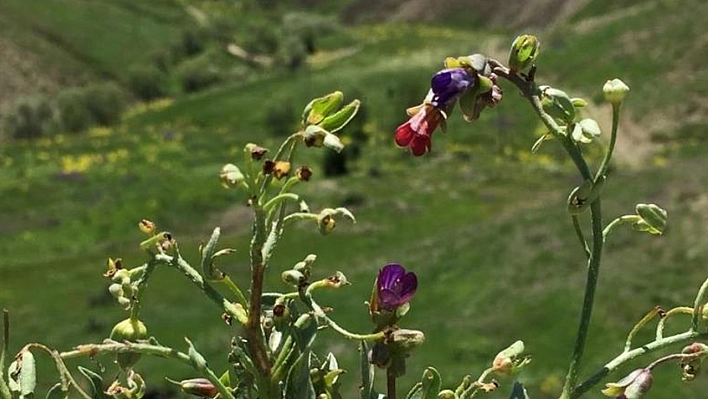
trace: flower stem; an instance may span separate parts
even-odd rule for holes
[[[396,375],[395,371],[392,367],[388,367],[386,372],[387,378],[387,395],[386,399],[396,399]]]
[[[624,353],[631,349],[632,341],[636,334],[650,321],[664,311],[658,306],[648,312],[630,331],[627,337],[624,349]]]
[[[703,303],[708,292],[708,279],[706,279],[700,288],[698,292],[694,301],[693,316],[692,314],[691,329],[693,331],[698,331],[700,318],[704,305]]]
[[[574,388],[568,397],[571,399],[575,399],[579,397],[589,390],[606,376],[625,363],[645,354],[664,348],[671,345],[693,340],[708,338],[708,333],[700,333],[693,331],[686,332],[674,335],[658,340],[649,343],[632,350],[623,353],[613,359],[590,377]]]
[[[620,217],[616,218],[607,225],[603,231],[603,240],[606,240],[607,236],[618,226],[623,224],[634,223],[640,220],[640,217],[636,215],[625,215]]]
[[[595,177],[595,182],[601,177],[606,176],[607,170],[612,157],[616,141],[619,121],[620,111],[620,107],[621,103],[612,104],[612,110],[613,114],[611,136],[609,145],[607,151],[603,160],[599,168]]]
[[[693,314],[693,308],[689,307],[677,307],[671,309],[661,318],[657,324],[656,335],[655,340],[659,340],[663,339],[663,333],[665,325],[670,316],[672,316],[675,314],[689,314],[689,315]]]
[[[157,262],[153,259],[145,265],[145,269],[140,278],[136,283],[137,289],[137,293],[131,305],[130,319],[133,321],[137,321],[139,318],[139,314],[143,300],[144,293],[147,288],[147,284],[149,280],[157,265]]]
[[[579,219],[577,215],[572,215],[571,218],[576,235],[578,238],[587,258],[590,258],[591,253],[579,222]]]

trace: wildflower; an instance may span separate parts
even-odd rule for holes
[[[411,301],[417,288],[417,278],[415,274],[411,272],[406,272],[404,268],[399,264],[392,263],[385,266],[379,273],[377,281],[377,301],[382,309],[392,310]]]
[[[605,389],[601,391],[604,395],[618,399],[639,399],[643,398],[650,388],[653,381],[653,377],[650,369],[637,369],[616,383],[607,383]]]
[[[445,109],[461,95],[474,86],[477,80],[476,75],[471,75],[463,68],[452,68],[442,70],[435,74],[431,81],[431,88],[434,95],[431,104],[440,109]]]
[[[396,129],[395,136],[395,141],[398,146],[410,148],[414,156],[419,156],[423,155],[430,150],[432,134],[438,126],[445,118],[445,114],[430,104],[423,104],[423,105],[409,110],[410,119]]]

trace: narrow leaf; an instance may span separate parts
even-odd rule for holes
[[[62,391],[61,387],[61,383],[57,383],[48,391],[45,397],[45,399],[67,399],[68,397],[68,391]]]
[[[92,391],[92,398],[95,399],[114,399],[105,393],[104,390],[103,378],[99,375],[92,371],[86,368],[79,366],[78,370],[89,380]]]

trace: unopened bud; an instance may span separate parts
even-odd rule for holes
[[[573,122],[575,115],[575,108],[569,96],[564,91],[547,86],[540,86],[541,94],[541,104],[545,112],[554,118],[559,119],[565,122],[569,123]]]
[[[305,283],[306,279],[304,275],[300,272],[295,270],[285,270],[281,275],[281,280],[287,284],[292,285],[297,287]]]
[[[627,94],[630,89],[624,82],[619,79],[613,79],[609,80],[604,84],[603,89],[606,101],[614,105],[618,105],[623,101]]]
[[[616,383],[607,383],[605,389],[601,391],[605,395],[611,397],[621,397],[624,399],[642,399],[651,387],[653,382],[653,378],[651,370],[647,369],[639,369],[634,371]]]
[[[637,214],[641,219],[634,224],[634,228],[639,231],[645,231],[651,234],[660,235],[665,231],[668,216],[667,211],[654,204],[637,204],[635,209]]]
[[[333,288],[339,288],[343,286],[350,285],[346,277],[342,272],[338,271],[337,270],[336,274],[331,276],[326,279],[325,278],[326,284],[327,286]]]
[[[220,174],[220,177],[222,184],[225,188],[232,188],[236,187],[242,183],[245,179],[245,177],[238,167],[232,164],[227,164],[222,167]]]
[[[495,373],[502,375],[509,375],[514,373],[526,365],[532,360],[527,356],[522,356],[525,349],[524,342],[519,340],[497,354],[492,363],[492,368]]]
[[[203,378],[193,378],[180,381],[178,384],[183,392],[189,394],[207,398],[211,398],[215,396],[219,393],[217,388],[207,379]]]
[[[151,221],[146,219],[142,219],[139,223],[138,226],[140,230],[144,233],[149,236],[153,235],[156,229],[156,225],[155,223]]]
[[[509,57],[509,68],[511,72],[526,72],[531,68],[538,54],[539,48],[539,43],[537,38],[532,35],[521,35],[516,38],[512,44]]]
[[[252,143],[250,143],[245,146],[245,151],[250,154],[252,159],[257,161],[261,160],[264,155],[269,151],[265,148]]]
[[[423,332],[417,330],[401,329],[393,331],[388,338],[388,342],[392,349],[405,351],[409,351],[423,344],[425,340],[425,336]]]
[[[115,341],[122,342],[126,341],[131,342],[147,339],[148,335],[146,326],[142,321],[128,318],[118,323],[112,328],[109,338]],[[129,353],[118,353],[116,356],[116,363],[123,369],[129,369],[137,363],[141,357],[141,354],[137,353]],[[128,299],[126,298],[118,298],[121,299]]]

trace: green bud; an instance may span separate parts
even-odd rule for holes
[[[331,133],[337,132],[347,125],[356,114],[358,112],[360,105],[360,101],[355,99],[351,102],[335,113],[325,118],[319,125],[321,127]]]
[[[574,107],[578,108],[582,108],[587,106],[588,104],[589,103],[585,100],[581,98],[572,98],[571,101]]]
[[[233,188],[239,185],[244,182],[245,178],[243,174],[238,167],[232,164],[227,164],[222,167],[220,174],[220,177],[222,184],[225,188]]]
[[[440,391],[438,394],[437,398],[440,399],[457,399],[458,397],[455,393],[454,391],[447,389],[446,390]]]
[[[649,232],[651,234],[660,235],[665,231],[667,220],[667,211],[654,204],[636,204],[636,214],[642,219],[635,223],[633,227],[637,230]]]
[[[343,93],[339,91],[335,91],[335,92],[313,100],[305,107],[303,114],[303,123],[309,125],[316,125],[323,121],[325,117],[326,117],[339,107],[343,100]]]
[[[135,342],[139,340],[143,340],[148,338],[147,329],[144,323],[139,320],[134,320],[129,318],[117,323],[113,328],[109,337],[110,339],[118,342],[122,342],[126,341],[131,342]],[[117,364],[123,369],[130,369],[138,362],[142,355],[138,353],[117,353],[116,358]]]
[[[281,278],[284,283],[297,287],[306,282],[306,278],[301,272],[294,270],[286,270],[281,274]]]
[[[539,52],[539,43],[537,38],[532,35],[521,35],[516,38],[512,44],[509,56],[509,68],[512,73],[521,72],[527,72],[532,66]]]
[[[609,80],[604,84],[603,89],[606,101],[614,105],[618,105],[623,101],[627,94],[630,89],[624,82],[619,79],[613,79]]]
[[[524,342],[519,340],[497,354],[492,364],[492,370],[496,373],[502,375],[509,375],[518,371],[531,361],[528,356],[522,356],[525,349]]]
[[[540,86],[541,94],[541,104],[545,112],[554,118],[559,119],[567,123],[573,122],[575,115],[575,108],[569,96],[564,91],[547,86]]]

